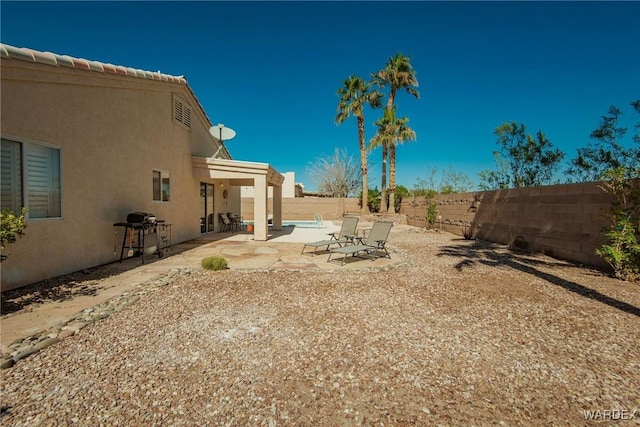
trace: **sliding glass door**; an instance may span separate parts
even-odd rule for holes
[[[215,217],[213,209],[214,205],[214,184],[200,182],[201,218],[200,223],[201,229],[201,233],[213,232],[215,227]]]

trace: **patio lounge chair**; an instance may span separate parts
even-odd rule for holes
[[[373,223],[371,230],[366,238],[358,238],[359,242],[357,244],[346,246],[342,246],[338,248],[332,248],[327,262],[331,261],[332,254],[342,254],[341,266],[345,264],[347,255],[359,256],[359,254],[363,253],[369,256],[374,260],[380,257],[386,257],[391,258],[390,255],[385,246],[393,223],[389,222],[378,222]],[[380,251],[384,251],[382,255],[378,255]]]
[[[330,246],[335,245],[343,246],[353,242],[356,236],[356,229],[359,218],[357,217],[345,217],[343,221],[339,232],[327,233],[330,237],[330,239],[306,243],[303,247],[301,254],[305,252],[305,248],[309,246],[314,248],[311,256],[315,255],[317,248],[325,246],[328,251]]]

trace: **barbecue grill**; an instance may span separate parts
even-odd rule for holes
[[[157,228],[159,223],[163,223],[165,221],[157,220],[156,216],[150,213],[142,212],[132,212],[127,215],[126,222],[113,223],[113,227],[124,227],[125,230],[121,249],[120,262],[122,262],[128,243],[127,257],[139,255],[142,259],[142,263],[145,264],[145,254],[151,254],[156,253],[160,259],[163,255],[161,247],[159,243]]]
[[[127,214],[127,223],[138,224],[148,225],[156,223],[157,219],[153,214],[142,212],[135,212]]]

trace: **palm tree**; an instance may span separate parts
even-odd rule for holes
[[[395,108],[384,108],[384,113],[382,118],[378,119],[375,123],[378,127],[378,131],[371,141],[371,147],[382,146],[384,151],[385,146],[388,146],[389,166],[389,206],[395,214],[395,185],[396,181],[395,154],[396,144],[408,141],[415,141],[416,137],[415,132],[407,125],[409,121],[407,117],[397,118],[395,115]],[[381,211],[388,207],[382,204],[381,199]]]
[[[370,141],[370,149],[382,147],[382,167],[381,194],[380,206],[379,211],[382,212],[387,212],[388,210],[386,203],[386,179],[387,175],[386,170],[386,165],[389,147],[393,141],[393,134],[390,128],[390,123],[384,117],[388,115],[386,106],[385,111],[382,118],[378,119],[375,123],[378,128],[377,132]]]
[[[357,120],[361,165],[362,179],[362,213],[369,213],[368,202],[368,173],[367,150],[365,139],[364,108],[367,105],[373,108],[377,108],[381,106],[381,99],[383,95],[374,88],[372,82],[365,82],[362,78],[352,75],[342,83],[345,85],[336,92],[340,97],[337,109],[337,114],[335,120],[338,125],[342,124],[350,115],[355,116]]]
[[[418,84],[416,74],[410,63],[410,57],[397,53],[394,57],[390,57],[385,68],[372,75],[373,82],[382,88],[386,86],[390,88],[389,96],[387,102],[387,109],[391,110],[394,106],[395,97],[398,89],[404,89],[410,94],[419,99]],[[381,204],[381,210],[386,207],[386,164],[387,156],[389,156],[389,170],[393,169],[395,172],[395,147],[393,148],[394,152],[393,161],[390,153],[386,154],[391,149],[382,145],[383,150]]]

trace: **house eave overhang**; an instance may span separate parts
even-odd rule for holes
[[[243,181],[234,183],[238,185],[252,185],[252,183],[246,184],[244,183],[252,181],[258,176],[266,176],[267,185],[272,186],[282,186],[285,177],[279,173],[272,167],[266,163],[243,161],[215,158],[192,157],[192,164],[195,176],[204,179],[218,179],[236,181]]]

